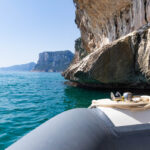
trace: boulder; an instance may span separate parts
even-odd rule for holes
[[[63,74],[65,78],[69,80],[77,83],[80,85],[91,87],[110,88],[137,88],[142,89],[146,88],[150,89],[150,80],[149,82],[150,74],[150,24],[148,24],[143,26],[139,29],[104,46],[90,53],[86,56],[78,61],[74,61],[70,66]]]

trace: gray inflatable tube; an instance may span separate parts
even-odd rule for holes
[[[150,150],[150,127],[148,124],[131,126],[115,127],[106,115],[99,109],[76,109],[65,112],[51,119],[34,130],[12,145],[6,149],[8,150]]]

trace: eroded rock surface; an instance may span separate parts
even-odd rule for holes
[[[93,0],[95,1],[87,0],[74,0],[76,7],[76,22],[81,32],[81,39],[76,41],[76,47],[75,45],[76,53],[75,58],[72,64],[63,74],[65,77],[67,79],[85,86],[93,87],[112,88],[145,88],[150,88],[150,23],[150,0]]]
[[[150,24],[148,24],[139,29],[139,30],[129,34],[99,49],[88,55],[80,61],[77,62],[71,65],[64,73],[65,78],[70,80],[76,82],[80,83],[82,85],[91,87],[114,88],[122,87],[123,88],[150,88],[150,80],[149,82],[150,74]]]
[[[102,47],[107,44],[137,29],[150,21],[150,0],[93,0],[95,1],[87,0],[74,0],[77,9],[76,12],[76,22],[81,31],[81,35],[83,43],[83,47],[89,52],[93,51],[98,48]]]

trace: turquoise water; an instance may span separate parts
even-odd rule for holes
[[[4,149],[29,132],[44,122],[56,115],[62,112],[73,108],[82,107],[88,107],[90,104],[92,99],[96,99],[108,97],[108,93],[106,93],[99,91],[94,91],[85,89],[70,87],[64,84],[64,78],[58,73],[41,73],[19,72],[1,72],[0,75],[0,150]]]

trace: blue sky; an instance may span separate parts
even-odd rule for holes
[[[45,51],[52,51],[69,49],[74,52],[74,43],[75,39],[79,37],[80,33],[74,21],[75,17],[75,9],[72,0],[0,0],[0,67],[8,66],[16,64],[22,64],[33,61],[37,61],[39,53]]]

